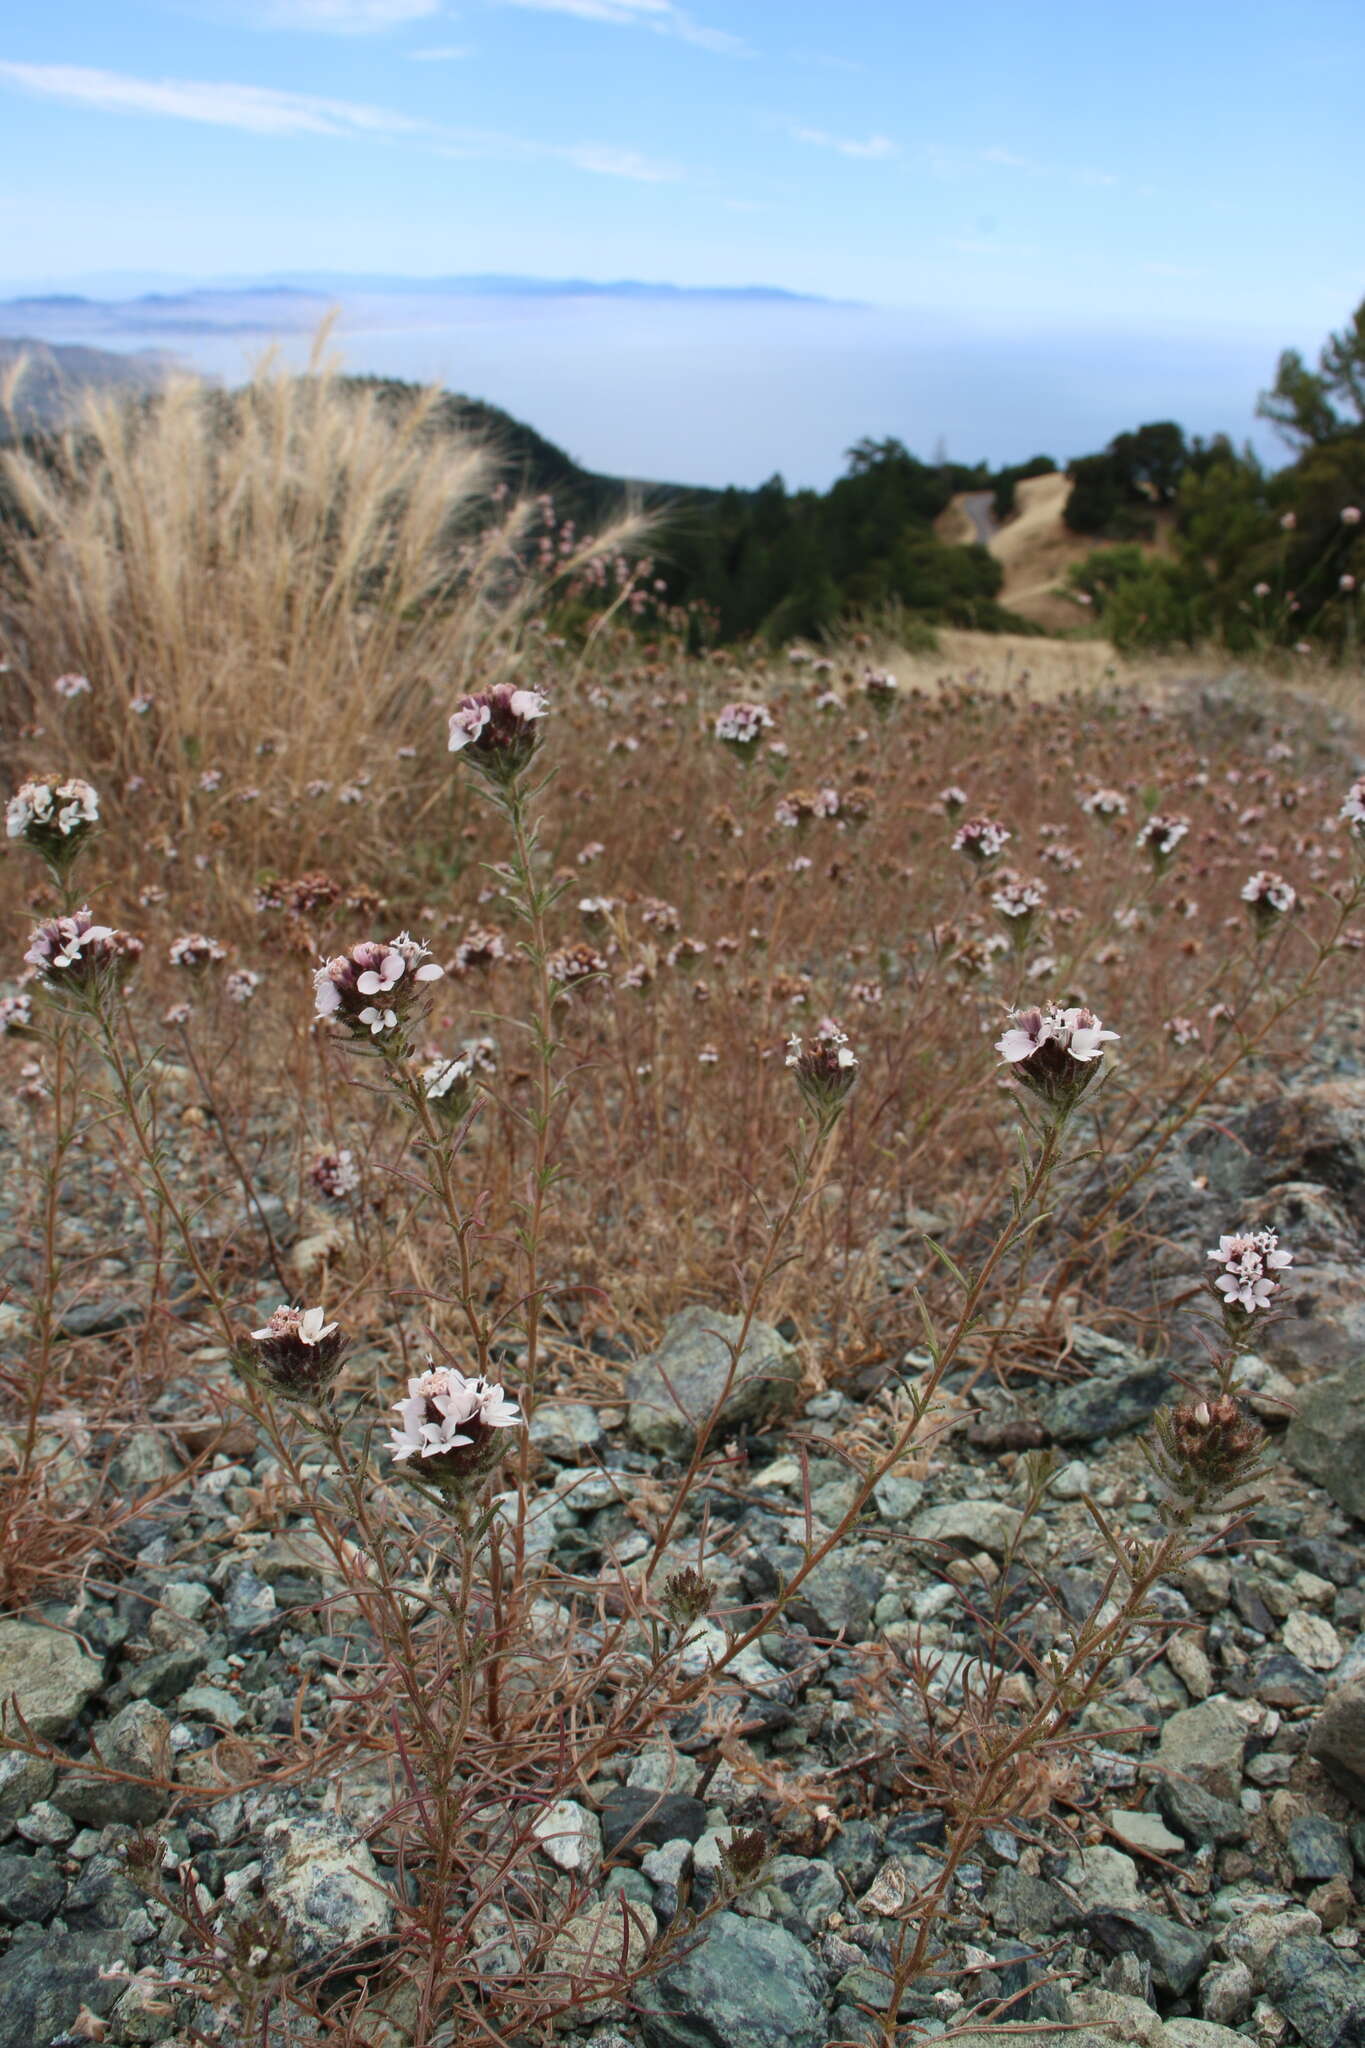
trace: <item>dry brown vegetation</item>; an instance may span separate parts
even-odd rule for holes
[[[1326,711],[1264,683],[1135,691],[1102,650],[945,637],[940,661],[914,663],[871,641],[821,657],[689,656],[664,635],[646,643],[609,602],[583,645],[558,641],[557,596],[629,536],[603,536],[542,575],[525,506],[479,527],[490,463],[329,384],[264,379],[226,425],[183,391],[135,427],[105,410],[53,471],[10,465],[32,531],[5,565],[0,632],[9,665],[11,773],[84,774],[99,788],[104,820],[78,875],[98,916],[146,942],[126,994],[62,1013],[33,985],[32,1028],[4,1041],[14,1233],[23,1250],[12,1327],[28,1345],[13,1377],[9,1527],[42,1557],[15,1597],[62,1567],[62,1507],[42,1524],[33,1420],[81,1409],[127,1431],[167,1389],[184,1402],[182,1449],[207,1457],[229,1428],[263,1431],[277,1463],[254,1526],[306,1510],[380,1650],[364,1686],[337,1687],[326,1726],[235,1765],[252,1782],[392,1765],[393,1805],[373,1833],[412,1884],[394,1881],[409,2039],[488,2041],[479,1944],[510,1923],[524,1950],[505,2013],[537,2041],[583,1990],[546,1992],[546,1955],[581,1899],[525,1875],[533,1815],[707,1694],[705,1669],[683,1673],[653,1574],[699,1483],[737,1484],[745,1453],[702,1445],[675,1488],[642,1479],[633,1511],[652,1542],[646,1571],[572,1583],[542,1571],[525,1540],[536,1477],[526,1438],[505,1469],[516,1539],[400,1501],[366,1435],[428,1353],[524,1376],[517,1393],[619,1400],[622,1362],[689,1302],[790,1322],[808,1385],[862,1389],[866,1414],[841,1451],[869,1497],[877,1475],[915,1466],[946,1369],[1061,1372],[1076,1311],[1160,1349],[1164,1331],[1106,1302],[1109,1252],[1143,1226],[1121,1202],[1178,1131],[1263,1081],[1261,1060],[1324,1028],[1358,976],[1360,873],[1338,814],[1351,771]],[[933,1783],[961,1822],[957,1861],[991,1817],[1040,1816],[1071,1783],[1055,1715],[1097,1697],[1125,1627],[1190,1539],[1182,1508],[1165,1549],[1137,1567],[1114,1538],[1108,1616],[1053,1693],[969,1704],[944,1753],[904,1752],[904,1783]],[[473,1038],[490,1044],[471,1115],[441,1127],[403,1061],[365,1060],[312,1010],[318,959],[408,930],[446,967],[410,1049],[448,1057]],[[1086,1002],[1122,1035],[1113,1069],[1076,1114],[1068,1142],[1088,1156],[1039,1213],[1061,1146],[1050,1128],[1020,1170],[1019,1091],[1004,1086],[995,1042],[1012,1008]],[[325,1304],[352,1342],[324,1449],[259,1387],[234,1393],[226,1363],[279,1295]],[[285,1964],[252,1991],[249,1928],[192,1924],[203,1963],[259,2040],[370,2038],[354,1992],[330,2006]],[[445,737],[461,693],[509,679],[549,699],[522,812],[494,805]],[[859,1080],[838,1121],[805,1130],[783,1047],[829,1017],[850,1034]],[[103,1343],[56,1343],[55,1318],[118,1272],[141,1320]],[[13,845],[2,876],[12,972],[51,896],[26,847]],[[1271,867],[1294,884],[1297,909],[1258,935],[1241,894],[1250,873]],[[714,737],[729,700],[762,701],[775,722],[747,763]],[[897,1997],[922,1966],[936,1900],[906,1902]],[[1009,843],[985,869],[952,844],[958,819],[998,820]],[[227,958],[194,971],[171,965],[171,941],[190,930],[215,937]],[[1153,812],[1189,822],[1168,867],[1137,842]],[[922,1344],[928,1315],[938,1356],[915,1389],[878,1372]],[[769,1626],[780,1603],[727,1621],[726,1665]],[[1040,907],[1014,919],[994,900],[1009,880],[1041,883]],[[329,1196],[314,1169],[346,1152],[356,1184]],[[884,714],[865,671],[887,662],[899,683]],[[64,1558],[69,1580],[91,1569],[87,1527]],[[221,1798],[225,1785],[183,1773],[177,1796]],[[1085,804],[1113,790],[1109,824]]]

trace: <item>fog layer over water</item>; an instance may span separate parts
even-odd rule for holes
[[[1277,462],[1284,453],[1254,418],[1255,396],[1273,377],[1276,345],[1265,336],[1018,329],[924,312],[794,300],[509,293],[353,293],[336,302],[307,292],[203,291],[121,301],[0,300],[0,333],[119,349],[163,348],[195,368],[236,383],[272,341],[292,367],[306,363],[316,326],[334,304],[341,307],[332,342],[346,369],[442,385],[499,406],[529,423],[589,468],[637,478],[715,485],[755,485],[779,471],[790,485],[826,486],[843,468],[845,450],[863,436],[895,436],[926,460],[940,448],[959,461],[1013,462],[1042,451],[1061,460],[1100,448],[1117,432],[1154,419],[1176,419],[1191,433],[1225,432]]]

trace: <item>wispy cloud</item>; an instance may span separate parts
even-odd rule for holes
[[[409,50],[405,54],[410,61],[425,63],[437,63],[458,61],[468,58],[472,53],[472,45],[443,45]]]
[[[1033,160],[998,146],[994,146],[981,151],[981,160],[988,164],[1022,171],[1035,175],[1046,175],[1045,168]]]
[[[224,0],[216,12],[245,26],[266,29],[346,35],[359,35],[379,33],[439,14],[443,0]]]
[[[899,146],[889,138],[878,133],[864,139],[839,137],[822,130],[796,126],[789,131],[793,139],[801,143],[831,150],[848,158],[866,160],[886,160],[900,155]]]
[[[723,54],[748,55],[747,47],[739,37],[698,22],[672,0],[499,0],[499,4],[531,11],[560,14],[580,20],[612,26],[643,27]]]
[[[147,79],[81,66],[0,62],[0,82],[7,82],[32,95],[109,112],[161,116],[270,136],[312,135],[337,137],[418,135],[427,125],[397,112],[360,103],[251,85],[176,79]]]
[[[677,182],[683,174],[678,166],[649,159],[635,151],[613,146],[588,143],[557,148],[550,146],[543,153],[559,157],[582,171],[649,184]]]
[[[626,146],[594,141],[558,145],[495,131],[443,127],[381,107],[242,84],[167,79],[152,80],[83,67],[0,62],[0,87],[7,83],[33,95],[105,112],[168,118],[233,129],[256,136],[404,140],[440,155],[461,159],[558,161],[585,173],[649,184],[676,182],[684,175],[678,166],[648,157]]]

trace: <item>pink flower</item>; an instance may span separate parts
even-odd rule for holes
[[[1340,516],[1343,525],[1353,526],[1360,525],[1362,518],[1362,513],[1360,507],[1349,505],[1342,509]]]
[[[1030,1008],[1016,1014],[995,1047],[1004,1062],[1016,1068],[1020,1080],[1054,1110],[1066,1115],[1096,1076],[1106,1044],[1117,1042],[1119,1034],[1103,1027],[1098,1017],[1085,1006],[1063,1007],[1051,1003],[1044,1008]]]
[[[774,720],[766,704],[750,701],[737,701],[724,706],[715,719],[713,728],[715,738],[725,744],[742,759],[750,758],[763,732],[773,727]]]
[[[953,850],[961,852],[979,864],[985,865],[999,857],[1012,836],[1008,829],[984,816],[968,820],[959,827],[951,842]]]
[[[1208,1260],[1223,1268],[1212,1284],[1223,1298],[1225,1310],[1235,1309],[1248,1315],[1268,1307],[1281,1291],[1281,1283],[1273,1277],[1275,1273],[1285,1270],[1293,1264],[1293,1254],[1279,1248],[1277,1233],[1271,1229],[1253,1233],[1223,1234],[1217,1248],[1208,1252]]]
[[[480,1376],[468,1377],[453,1367],[433,1367],[407,1381],[407,1397],[394,1404],[401,1426],[390,1431],[390,1450],[395,1464],[402,1466],[413,1460],[422,1479],[456,1492],[488,1471],[502,1453],[495,1432],[521,1425],[523,1417],[515,1402],[506,1396],[503,1387]]]
[[[497,684],[483,691],[465,696],[449,720],[449,751],[466,752],[473,765],[495,782],[510,783],[527,767],[540,739],[535,726],[548,714],[548,700],[538,691]]]
[[[335,1017],[358,1034],[365,1032],[377,1037],[397,1030],[401,1021],[414,1012],[421,986],[441,978],[445,970],[429,958],[429,949],[404,933],[389,942],[366,941],[323,963],[314,973],[315,1014],[321,1018]],[[386,995],[394,1000],[378,1004],[366,999]]]

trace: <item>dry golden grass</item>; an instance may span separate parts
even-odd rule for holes
[[[1016,487],[1016,513],[993,534],[988,551],[1002,566],[1005,580],[998,599],[1002,605],[1057,635],[1085,629],[1085,612],[1062,592],[1069,569],[1086,558],[1098,544],[1094,538],[1073,533],[1066,525],[1064,516],[1072,485],[1064,472],[1022,480]],[[940,539],[953,545],[972,545],[977,539],[977,529],[963,501],[968,494],[957,494],[934,525]],[[1157,514],[1157,534],[1150,551],[1158,554],[1170,548],[1171,515]]]

